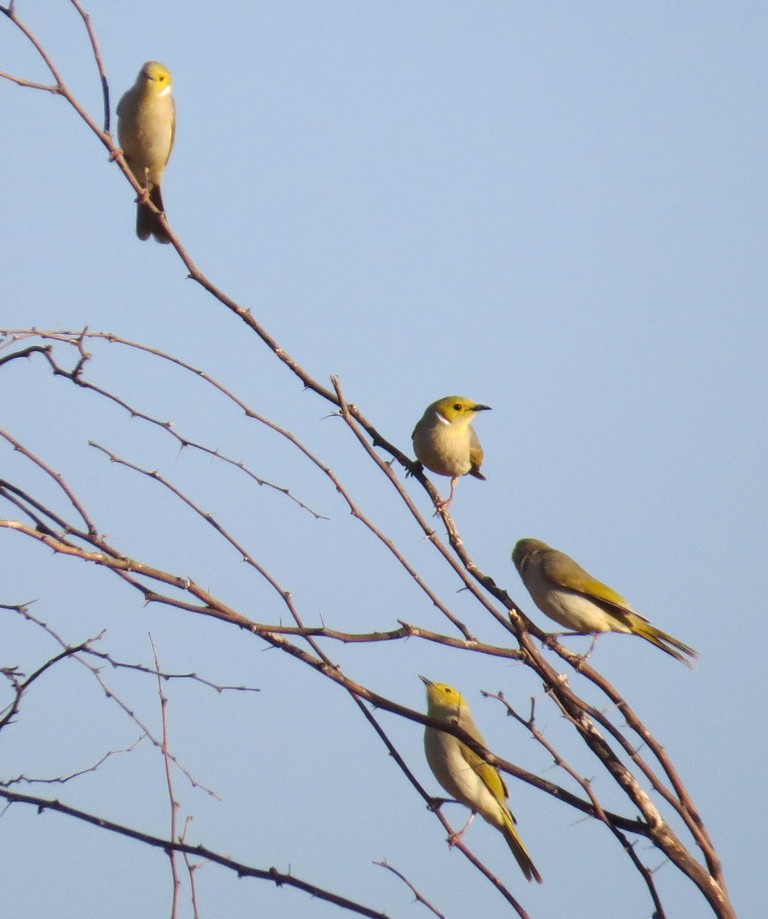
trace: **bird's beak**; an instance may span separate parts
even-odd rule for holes
[[[425,677],[421,675],[419,675],[419,677],[426,686],[430,686],[433,685],[432,681]]]
[[[485,410],[491,410],[490,406],[482,404],[477,404],[472,407],[472,412],[477,412]]]

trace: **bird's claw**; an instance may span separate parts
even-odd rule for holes
[[[438,798],[430,798],[427,803],[428,809],[433,812],[437,812],[443,804],[450,802],[453,799],[443,798]]]
[[[416,460],[411,463],[410,467],[406,467],[406,478],[417,475],[422,474],[424,469],[423,465],[420,461]]]

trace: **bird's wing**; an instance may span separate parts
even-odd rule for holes
[[[166,159],[166,166],[170,158],[174,146],[176,125],[176,107],[174,98],[171,96],[170,100],[171,104],[171,132],[170,143],[168,152],[168,156]]]
[[[508,792],[500,773],[497,768],[489,764],[474,751],[465,744],[461,743],[461,752],[464,759],[489,790],[496,800],[503,801],[508,798]],[[484,739],[473,725],[460,724],[470,736],[478,742],[486,746]]]
[[[555,586],[567,589],[593,600],[601,601],[609,606],[613,612],[623,615],[629,614],[640,616],[623,597],[611,588],[593,577],[584,569],[568,556],[556,550],[549,550],[541,560],[541,574]]]
[[[484,453],[475,429],[471,427],[469,428],[470,442],[470,461],[472,465],[470,473],[478,478],[484,479],[484,477],[480,472],[480,467],[483,461]]]

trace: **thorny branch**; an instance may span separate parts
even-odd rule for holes
[[[94,763],[67,775],[44,778],[31,776],[24,774],[0,781],[0,786],[9,787],[19,784],[35,785],[40,784],[65,784],[90,773],[95,773],[108,760],[116,756],[133,752],[144,738],[139,736],[131,745],[122,749],[109,750]]]
[[[30,330],[0,330],[0,336],[8,337],[10,341],[22,340],[30,335],[69,345],[78,351],[78,359],[72,370],[65,369],[56,359],[52,345],[27,347],[0,358],[0,365],[38,353],[44,356],[54,375],[65,379],[84,389],[104,398],[126,411],[132,419],[140,419],[160,429],[176,440],[180,447],[198,451],[238,469],[260,486],[270,488],[283,494],[317,519],[325,519],[323,515],[313,510],[293,495],[288,488],[270,482],[258,476],[241,460],[236,460],[215,449],[193,440],[179,433],[172,422],[161,420],[133,406],[116,394],[88,381],[84,375],[85,367],[93,356],[84,349],[84,342],[89,338],[117,343],[154,356],[169,364],[176,365],[212,387],[243,410],[248,417],[268,427],[286,439],[321,469],[321,463],[292,434],[249,407],[224,386],[202,370],[164,352],[109,334],[86,331],[77,332],[42,332]]]
[[[536,725],[535,720],[535,699],[531,699],[531,713],[527,719],[518,714],[501,692],[495,693],[481,692],[484,696],[496,699],[506,706],[507,714],[529,730],[534,739],[543,747],[552,758],[555,765],[564,770],[584,791],[594,807],[594,816],[605,824],[618,840],[645,882],[654,905],[656,919],[666,919],[666,914],[655,884],[651,870],[646,867],[638,856],[634,843],[629,841],[614,819],[605,812],[597,796],[592,781],[579,774],[557,750]]]
[[[5,784],[12,784],[24,781],[45,781],[49,783],[67,781],[85,773],[94,771],[107,759],[119,752],[130,752],[138,742],[145,738],[186,777],[192,787],[200,789],[211,797],[218,798],[217,793],[196,780],[189,771],[167,747],[163,738],[158,738],[136,713],[131,705],[107,683],[101,671],[104,663],[109,664],[114,670],[125,669],[142,674],[150,674],[164,682],[180,679],[195,682],[219,692],[236,691],[258,692],[254,687],[232,686],[218,684],[194,674],[178,674],[168,673],[142,665],[125,663],[102,651],[97,651],[90,646],[103,638],[104,632],[76,646],[71,646],[48,624],[32,614],[26,604],[15,605],[5,604],[0,607],[15,612],[50,636],[63,650],[26,680],[13,704],[13,715],[18,710],[21,697],[36,676],[45,671],[51,665],[65,658],[74,660],[89,672],[105,695],[113,703],[130,719],[139,730],[139,740],[125,751],[111,751],[91,767],[79,771],[63,779],[33,780],[21,775]],[[89,657],[95,658],[100,662],[97,666],[90,662]],[[1,727],[10,718],[0,723]]]
[[[201,844],[195,845],[146,833],[70,806],[54,799],[48,799],[16,792],[0,787],[0,799],[4,799],[10,803],[29,804],[41,812],[48,810],[63,814],[107,831],[135,840],[151,847],[199,857],[216,864],[234,873],[241,878],[253,878],[269,881],[278,886],[291,887],[302,891],[313,897],[333,904],[350,912],[375,919],[388,919],[385,914],[300,879],[289,873],[281,872],[274,868],[263,869],[256,868],[219,853]]]
[[[396,869],[385,860],[380,860],[373,863],[391,872],[397,877],[410,889],[414,896],[415,900],[423,904],[439,919],[446,919],[445,915],[437,910],[401,872]]]
[[[174,792],[173,771],[175,760],[170,751],[168,712],[168,698],[165,693],[158,655],[154,642],[150,636],[156,673],[158,695],[161,712],[162,736],[160,748],[163,761],[165,781],[169,804],[170,815],[169,838],[174,841],[178,838],[177,825],[178,816],[181,805]],[[167,851],[169,859],[172,885],[171,919],[178,919],[179,897],[181,887],[175,850],[171,849]]]

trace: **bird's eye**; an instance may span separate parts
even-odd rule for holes
[[[455,411],[461,411],[462,409],[462,407],[460,403],[455,403],[453,407]]]

